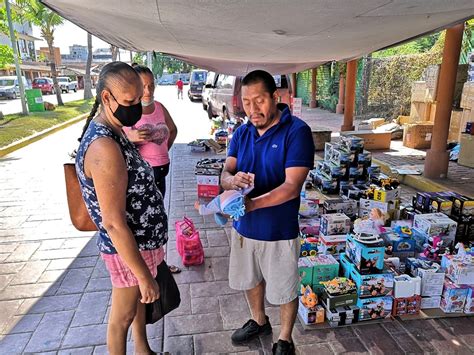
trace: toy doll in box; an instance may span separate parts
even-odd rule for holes
[[[384,227],[386,219],[385,214],[378,208],[373,208],[370,212],[368,218],[364,217],[357,219],[354,223],[354,233],[378,234],[385,231]]]

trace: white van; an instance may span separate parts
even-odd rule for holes
[[[20,88],[18,82],[17,76],[2,76],[0,79],[0,97],[4,97],[8,99],[15,99],[20,96]],[[22,76],[24,88],[27,89],[29,88],[29,84],[24,76]]]

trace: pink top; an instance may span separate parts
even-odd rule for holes
[[[155,109],[151,114],[143,114],[140,120],[132,127],[122,127],[126,134],[132,129],[148,128],[153,130],[152,140],[145,142],[135,142],[136,145],[142,157],[153,167],[165,165],[170,162],[168,151],[168,140],[170,135],[170,131],[166,124],[164,112],[161,104],[156,100],[154,105]]]

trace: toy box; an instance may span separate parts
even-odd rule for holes
[[[309,308],[305,307],[301,301],[301,297],[300,297],[298,309],[298,313],[303,321],[306,325],[312,324],[323,323],[325,319],[325,311],[324,307],[320,305],[316,305],[315,307]]]
[[[306,235],[317,236],[319,235],[320,219],[318,218],[300,218],[299,220],[299,224],[300,232]]]
[[[393,231],[388,231],[380,234],[380,235],[384,241],[386,253],[388,256],[399,257],[402,261],[409,257],[413,257],[415,253],[415,240],[410,237],[402,237],[397,233]]]
[[[347,255],[343,254],[341,254],[339,260],[341,267],[341,271],[340,273],[343,277],[350,278],[350,274],[352,270],[353,266],[354,267],[352,262],[348,259]]]
[[[311,199],[305,198],[301,198],[299,211],[299,215],[305,218],[309,218],[318,217],[319,215],[319,202],[320,201]]]
[[[399,214],[400,212],[398,208],[400,203],[399,200],[384,202],[371,200],[369,199],[361,198],[359,201],[359,217],[368,217],[372,209],[377,208],[379,209],[391,219],[399,219]]]
[[[317,255],[318,251],[319,237],[315,237],[303,235],[300,239],[300,257],[313,256]]]
[[[469,291],[469,287],[457,285],[450,281],[446,279],[444,286],[440,307],[445,313],[463,313]]]
[[[409,275],[403,274],[402,275],[394,276],[394,298],[407,298],[412,297],[416,295],[421,295],[421,279],[419,276],[415,277],[410,277]]]
[[[358,211],[358,206],[357,201],[346,198],[332,198],[324,201],[323,210],[325,214],[336,213],[343,213],[350,218],[355,217]]]
[[[339,259],[339,254],[344,253],[347,239],[347,234],[339,235],[335,235],[325,236],[324,234],[320,234],[318,248],[318,252],[322,254],[327,254],[334,255],[335,259]]]
[[[466,216],[470,216],[474,217],[474,200],[464,196],[461,196],[454,198],[452,213],[452,215],[459,217]]]
[[[308,286],[306,285],[312,286],[313,284],[313,269],[314,263],[307,257],[300,257],[298,261],[298,265],[299,279],[301,285]]]
[[[411,315],[418,314],[421,308],[421,296],[417,295],[418,296],[414,296],[405,298],[394,298],[392,312],[392,316]]]
[[[364,298],[386,296],[391,295],[393,291],[394,287],[394,277],[393,273],[387,270],[383,273],[377,274],[361,275],[354,266],[350,274],[350,278],[357,284],[358,294],[359,298]]]
[[[197,183],[198,197],[215,197],[219,195],[220,189],[219,176],[211,175],[196,175]]]
[[[471,255],[467,255],[464,257],[458,257],[454,255],[444,255],[442,261],[442,265],[446,270],[446,276],[453,282],[459,285],[474,285],[474,259]]]
[[[468,291],[464,313],[469,314],[474,314],[474,286],[472,286],[468,288]]]
[[[420,308],[423,309],[431,309],[440,308],[441,300],[441,296],[433,296],[429,297],[422,297],[421,300],[421,304]]]
[[[377,201],[385,202],[392,201],[399,199],[401,195],[401,189],[397,188],[390,190],[381,189],[377,188],[378,189],[374,189],[374,200]]]
[[[387,296],[383,297],[376,297],[360,299],[358,300],[357,305],[360,308],[359,321],[365,321],[369,320],[382,319],[387,317],[392,313],[393,299],[391,296]]]
[[[313,289],[316,293],[320,294],[322,290],[323,286],[319,282],[330,280],[338,276],[339,272],[339,264],[337,260],[331,255],[318,254],[320,255],[308,257],[313,265]]]
[[[381,272],[383,268],[385,249],[384,243],[381,239],[374,243],[363,243],[355,238],[354,234],[349,234],[347,239],[345,252],[348,257],[354,264],[358,271],[362,274],[372,274]]]
[[[431,200],[430,211],[432,213],[442,213],[448,216],[450,216],[452,211],[453,201],[450,200],[445,198],[440,197],[436,197]]]
[[[443,240],[455,241],[456,229],[457,223],[442,213],[430,213],[428,214],[420,214],[414,216],[414,228],[420,232],[428,237],[441,236]]]
[[[322,299],[325,305],[329,308],[333,308],[342,306],[346,306],[355,305],[357,301],[357,296],[356,292],[352,292],[344,294],[338,295],[331,295],[324,289],[323,288],[322,295]]]
[[[412,275],[421,277],[421,296],[439,296],[442,294],[445,276],[444,272],[440,268],[439,264],[435,263],[431,261],[412,258],[408,258],[406,264],[408,272]]]
[[[320,233],[321,233],[327,236],[330,235],[337,235],[344,234],[350,232],[351,225],[351,221],[349,217],[342,213],[336,213],[334,214],[325,214],[321,215],[320,224]]]
[[[353,323],[357,323],[359,319],[359,307],[353,305],[351,306],[345,306],[341,307],[331,308],[326,307],[326,317],[330,326],[333,327],[341,326],[345,325],[349,325]]]
[[[363,152],[364,146],[364,140],[363,138],[352,135],[349,135],[345,136],[341,136],[340,139],[340,146],[342,146],[346,149],[351,151],[352,152],[359,153]]]

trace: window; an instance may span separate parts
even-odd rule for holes
[[[15,82],[13,79],[0,79],[0,86],[13,86]]]
[[[199,71],[197,72],[193,72],[192,74],[191,83],[193,84],[204,83],[206,80],[206,75],[207,73],[203,71]]]

